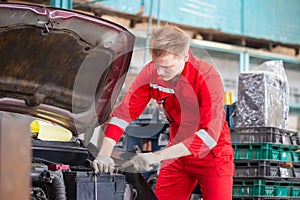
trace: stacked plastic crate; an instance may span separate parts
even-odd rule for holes
[[[233,195],[233,199],[239,199],[243,200],[254,199],[260,200],[269,199],[300,199],[300,152],[298,151],[299,137],[297,132],[289,131],[272,127],[246,127],[242,128],[235,128],[231,130],[231,136],[235,153],[235,165],[236,173],[234,178]]]
[[[239,78],[238,100],[237,105],[235,123],[235,127],[231,128],[231,137],[235,154],[235,166],[236,172],[233,185],[233,199],[246,200],[254,199],[255,200],[279,199],[283,200],[288,199],[300,199],[300,162],[299,139],[299,133],[295,131],[286,130],[288,109],[286,98],[287,85],[280,76],[274,76],[274,73],[261,72],[254,72],[241,74]],[[270,63],[277,65],[281,63]]]

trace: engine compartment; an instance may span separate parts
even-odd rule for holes
[[[79,139],[74,139],[69,142],[44,141],[33,139],[32,142],[32,170],[30,175],[32,183],[31,194],[31,200],[63,200],[70,199],[74,200],[78,199],[94,200],[97,195],[97,199],[124,199],[124,195],[126,186],[126,179],[125,175],[119,174],[100,173],[96,174],[93,171],[91,166],[93,157]]]

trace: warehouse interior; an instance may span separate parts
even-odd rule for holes
[[[1,3],[17,3],[57,8],[65,10],[69,10],[107,20],[123,27],[133,34],[135,38],[131,62],[115,104],[119,104],[138,74],[151,59],[148,49],[152,30],[165,24],[173,24],[184,30],[191,38],[190,48],[196,57],[203,59],[213,65],[220,74],[224,85],[224,106],[226,113],[226,117],[230,130],[232,144],[234,151],[235,174],[233,179],[232,200],[300,199],[300,51],[300,2],[296,0],[191,0],[185,1],[175,0],[171,1],[161,0],[23,0],[16,1],[10,0],[1,0]],[[4,136],[3,132],[9,127],[3,123],[15,118],[1,113],[1,132],[0,143],[2,147],[0,155],[0,199],[16,199],[52,200],[49,190],[42,187],[33,191],[31,181],[37,181],[25,176],[27,171],[31,171],[31,158],[32,154],[29,150],[31,145],[29,140],[17,141],[17,137]],[[138,153],[153,152],[166,148],[169,138],[169,126],[165,114],[154,101],[150,101],[143,113],[127,127],[119,142],[115,145],[115,158],[120,158],[119,151]],[[107,190],[99,190],[91,196],[78,195],[98,186],[93,185],[96,178],[87,183],[78,181],[78,185],[72,185],[73,177],[67,180],[75,189],[70,192],[77,192],[77,197],[71,195],[67,188],[67,196],[60,199],[113,199],[143,199],[147,200],[156,199],[154,193],[159,168],[155,170],[139,174],[140,187],[147,183],[151,191],[146,190],[137,195],[135,186],[128,184],[129,179],[123,180],[113,184],[124,184],[116,194],[106,196]],[[94,152],[101,144],[104,130],[106,125],[99,125],[92,131],[78,136],[80,140],[85,141],[83,145],[87,148],[87,141],[93,144]],[[277,81],[261,72],[268,69],[270,63],[282,69],[284,81]],[[15,160],[10,162],[9,157],[19,159],[30,166],[13,173],[15,168],[8,165],[17,165]],[[198,184],[191,195],[189,200],[207,200],[202,197],[201,190]],[[250,122],[242,121],[255,114],[263,109],[262,115]],[[262,89],[266,91],[257,90],[253,96],[249,95],[249,85],[255,89]],[[56,171],[64,170],[65,165],[57,165]],[[15,151],[13,147],[16,143],[21,147],[19,151]],[[13,132],[21,128],[17,126],[8,130]],[[20,155],[6,155],[8,150]],[[81,189],[80,184],[91,184],[86,188]],[[21,178],[28,187],[18,183]],[[262,95],[262,99],[257,100],[255,95]],[[248,102],[251,98],[251,105],[245,109]],[[26,125],[33,119],[26,118]],[[5,138],[12,142],[5,145]],[[275,68],[275,73],[279,74],[278,68]],[[130,195],[124,195],[129,189]],[[27,192],[31,187],[31,194]],[[257,103],[253,109],[253,103]],[[41,149],[34,147],[37,151]],[[260,107],[262,101],[264,105]]]
[[[135,53],[139,54],[133,58],[129,75],[138,73],[143,66],[149,60],[149,56],[139,49],[147,47],[147,39],[151,33],[151,28],[158,26],[165,23],[173,23],[183,28],[193,39],[191,47],[203,57],[209,56],[210,58],[222,75],[225,87],[225,91],[233,91],[233,101],[237,101],[238,75],[241,72],[246,72],[269,60],[283,60],[290,87],[289,102],[289,128],[293,130],[300,130],[299,124],[300,102],[299,80],[299,39],[298,37],[299,25],[297,18],[299,12],[296,0],[287,3],[280,1],[276,2],[270,9],[271,0],[263,2],[257,1],[250,2],[237,0],[233,1],[218,1],[211,3],[208,1],[190,1],[183,3],[179,1],[174,1],[170,8],[165,1],[140,1],[136,2],[124,1],[78,1],[49,1],[53,5],[85,11],[115,22],[131,30],[136,35],[136,49]],[[50,3],[36,0],[31,2],[38,2],[44,4]],[[203,55],[202,51],[206,51],[208,55]],[[290,10],[289,15],[285,15],[287,10]],[[209,16],[214,12],[214,16]],[[197,12],[198,8],[202,11]]]
[[[175,24],[182,28],[191,36],[192,40],[191,48],[203,55],[196,56],[210,59],[221,74],[224,82],[224,91],[233,92],[233,101],[237,101],[238,79],[239,73],[251,70],[266,61],[271,60],[283,60],[290,87],[289,96],[289,129],[296,130],[300,130],[299,120],[300,110],[299,71],[299,40],[298,36],[299,24],[297,20],[298,12],[297,2],[291,1],[287,3],[279,1],[270,9],[270,1],[262,2],[250,2],[237,0],[211,3],[204,1],[195,2],[193,1],[183,3],[175,1],[172,6],[177,9],[168,8],[163,1],[142,1],[135,2],[125,1],[105,1],[71,0],[63,1],[55,0],[49,1],[37,0],[25,1],[7,1],[10,2],[19,2],[32,3],[40,5],[49,5],[66,9],[72,9],[101,17],[119,24],[127,28],[136,36],[135,51],[136,56],[133,57],[128,76],[130,77],[139,72],[143,65],[149,61],[149,55],[140,49],[147,48],[147,40],[151,33],[151,29],[166,23],[170,23]],[[216,13],[216,16],[208,16],[211,12]],[[291,10],[290,14],[286,15],[285,10]],[[195,13],[200,7],[203,11]],[[262,7],[255,8],[260,3]],[[132,80],[129,77],[129,84]]]

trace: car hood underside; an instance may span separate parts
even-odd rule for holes
[[[55,8],[11,3],[0,3],[0,98],[0,110],[30,115],[52,121],[69,129],[76,135],[85,132],[91,127],[101,124],[106,121],[110,113],[123,84],[131,59],[135,37],[123,27],[105,20],[77,12]]]

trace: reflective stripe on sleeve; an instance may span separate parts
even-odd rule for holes
[[[197,132],[196,131],[196,135],[200,138],[201,138],[204,143],[211,149],[215,146],[216,146],[217,143],[216,142],[205,130],[201,129]]]
[[[175,93],[174,89],[166,88],[156,84],[152,83],[150,83],[150,87],[155,88],[153,89],[158,89],[158,90],[166,93],[175,94]]]
[[[109,124],[112,124],[117,126],[123,129],[124,130],[126,129],[129,124],[128,122],[124,120],[117,117],[112,117],[109,122]]]

